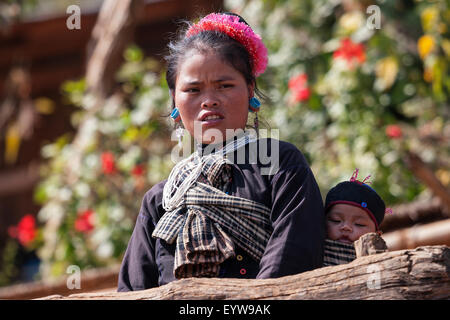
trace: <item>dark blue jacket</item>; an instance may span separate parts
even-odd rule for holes
[[[269,175],[264,171],[270,166],[263,157],[258,156],[254,162],[249,155],[255,152],[246,147],[244,164],[235,157],[235,162],[232,166],[232,184],[228,194],[253,200],[264,204],[271,209],[271,218],[273,230],[260,263],[256,261],[236,245],[236,257],[228,259],[221,265],[219,277],[232,278],[275,278],[299,273],[317,268],[322,266],[322,249],[325,233],[323,206],[321,195],[313,174],[302,153],[291,143],[270,139],[259,139],[259,148],[263,142],[268,147],[266,153],[269,157],[276,156],[279,160],[278,166],[271,164],[279,170],[274,174]],[[127,291],[140,290],[163,285],[175,280],[173,271],[175,244],[169,244],[162,240],[151,236],[155,226],[165,211],[162,207],[162,196],[165,180],[152,187],[144,196],[136,224],[123,260],[119,276],[118,291]],[[271,143],[278,143],[278,149],[273,147]]]

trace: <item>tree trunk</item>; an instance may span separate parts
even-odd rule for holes
[[[111,292],[76,294],[65,297],[57,295],[41,298],[45,300],[78,299],[142,299],[146,300],[165,299],[240,299],[249,300],[272,299],[450,299],[450,248],[446,246],[429,246],[415,249],[381,253],[358,258],[351,263],[321,268],[300,274],[273,279],[238,279],[194,278],[179,280],[160,287],[141,291],[117,293]]]
[[[418,225],[389,233],[383,234],[383,238],[386,242],[389,249],[394,250],[409,249],[425,245],[450,245],[450,219],[444,220],[424,225]]]
[[[440,198],[436,196],[430,199],[417,200],[413,202],[397,205],[392,208],[393,212],[392,214],[386,214],[384,219],[380,227],[383,232],[387,232],[403,228],[410,227],[418,223],[428,223],[450,218],[450,214]]]
[[[428,187],[433,191],[433,193],[441,199],[443,204],[447,207],[447,213],[450,209],[450,192],[441,182],[435,175],[433,171],[428,167],[418,155],[412,152],[407,152],[405,160],[408,166],[414,175]]]
[[[84,115],[76,135],[73,142],[74,154],[70,166],[66,167],[67,182],[69,185],[77,181],[80,168],[81,156],[89,141],[86,137],[93,122],[93,115],[105,105],[106,98],[114,98],[114,91],[115,75],[121,63],[124,49],[129,43],[133,36],[133,32],[139,19],[139,14],[143,12],[144,4],[144,0],[126,0],[120,1],[110,0],[106,0],[102,5],[88,45],[88,57],[86,75],[86,82],[87,90],[92,105]]]
[[[122,60],[122,55],[125,48],[128,44],[133,36],[134,30],[139,19],[139,15],[143,13],[144,5],[144,0],[124,0],[120,1],[112,0],[106,0],[102,6],[88,46],[88,60],[86,74],[86,80],[88,91],[92,92],[101,97],[105,98],[112,94],[115,81],[115,74]]]

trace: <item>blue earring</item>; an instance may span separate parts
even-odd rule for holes
[[[260,101],[255,97],[252,97],[249,101],[249,110],[252,112],[258,112],[261,105]]]
[[[171,113],[170,117],[176,122],[178,122],[182,119],[181,118],[178,108],[175,107]]]

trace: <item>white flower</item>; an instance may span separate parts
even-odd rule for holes
[[[134,166],[141,154],[141,150],[138,146],[134,145],[129,148],[127,152],[120,156],[118,160],[118,164],[119,168],[120,168],[127,171],[131,170],[133,166]]]
[[[125,211],[123,207],[119,206],[115,206],[111,209],[110,214],[110,218],[115,221],[120,222],[123,217],[124,217],[125,213]]]
[[[102,243],[106,242],[110,237],[111,235],[111,230],[105,227],[98,227],[100,228],[96,228],[93,233],[91,239],[94,244],[99,245]]]
[[[72,192],[69,188],[65,187],[61,189],[60,188],[58,195],[59,199],[64,202],[70,200],[71,196],[72,196]]]
[[[122,100],[120,96],[118,95],[114,95],[106,101],[101,111],[102,115],[106,118],[112,118],[117,117],[122,106]]]
[[[94,171],[99,167],[100,163],[100,161],[98,155],[94,154],[91,153],[85,157],[85,163],[88,168]]]
[[[130,116],[131,122],[135,125],[142,125],[147,122],[151,117],[155,108],[155,100],[161,98],[162,94],[163,94],[162,90],[150,90],[142,94],[138,99],[136,108],[131,112]]]
[[[156,77],[154,73],[151,73],[149,72],[145,74],[142,80],[142,85],[147,87],[151,87],[156,86],[158,85],[157,81],[158,82]]]
[[[96,118],[92,117],[86,120],[80,127],[78,133],[79,131],[79,137],[78,144],[81,150],[82,150],[88,146],[93,141],[94,137],[95,134],[98,127],[98,121]]]
[[[398,159],[397,151],[396,150],[392,150],[384,155],[383,156],[381,160],[383,164],[384,165],[389,167],[390,166]]]
[[[62,207],[59,203],[53,201],[42,207],[38,214],[38,217],[40,221],[48,221],[49,219],[53,219],[58,220],[63,217],[64,213],[64,211]]]
[[[124,125],[122,121],[119,119],[110,119],[108,120],[99,122],[99,131],[104,134],[106,135],[111,134],[118,132],[119,132],[124,129]]]
[[[333,102],[329,109],[330,116],[334,119],[339,119],[341,116],[345,111],[345,106],[339,101]]]
[[[58,149],[56,145],[57,144],[48,144],[44,146],[43,146],[41,150],[41,155],[45,158],[50,158],[56,156],[58,153]]]
[[[104,259],[111,257],[113,253],[114,249],[114,248],[113,244],[109,241],[105,242],[104,242],[99,245],[96,251],[97,255],[101,258],[105,258]]]
[[[96,102],[96,98],[95,97],[93,94],[87,94],[83,96],[82,101],[82,106],[87,110],[88,110],[95,106]]]
[[[90,189],[89,185],[83,182],[78,182],[75,186],[74,190],[77,195],[82,198],[84,198],[88,197],[90,193]]]

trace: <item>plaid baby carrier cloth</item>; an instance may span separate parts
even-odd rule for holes
[[[335,240],[325,239],[324,249],[324,253],[323,266],[330,266],[348,263],[356,259],[356,254],[355,249],[353,244],[349,244],[340,242]]]
[[[231,168],[230,163],[225,157],[227,153],[232,152],[248,143],[256,141],[251,136],[245,136],[228,144],[218,152],[200,157],[197,152],[177,164],[172,171],[165,186],[163,196],[163,206],[166,211],[157,224],[152,235],[169,243],[177,242],[174,261],[174,274],[176,278],[199,277],[213,277],[218,276],[221,263],[231,257],[235,256],[234,244],[238,245],[257,261],[261,259],[271,233],[270,210],[265,205],[243,198],[232,196],[225,193],[231,182]]]

